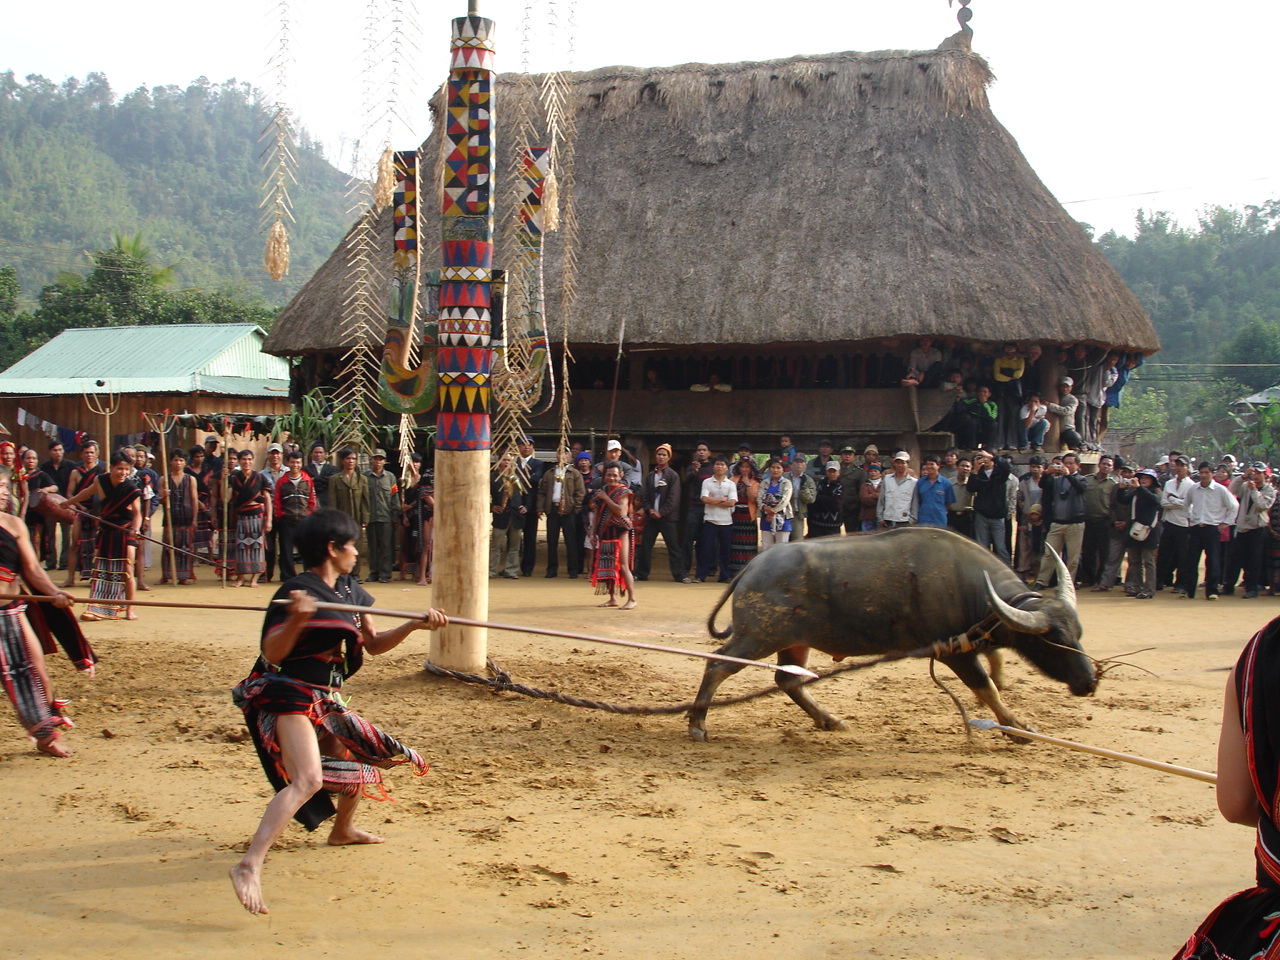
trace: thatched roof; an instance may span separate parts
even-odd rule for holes
[[[569,75],[570,102],[576,117],[577,298],[568,324],[572,344],[616,344],[622,318],[631,345],[835,343],[927,335],[994,341],[1088,342],[1150,352],[1160,347],[1153,327],[1133,294],[1041,182],[990,109],[985,89],[994,77],[960,34],[930,52],[840,53],[767,62],[646,69],[614,67]],[[346,256],[340,247],[278,318],[265,349],[290,354],[337,348]],[[506,73],[497,79],[498,152],[516,100],[541,82]],[[548,234],[547,313],[553,340],[560,336],[558,236]],[[423,147],[425,172],[438,154],[437,131]],[[380,236],[389,236],[390,212],[384,211]],[[430,192],[424,188],[422,208],[431,209]]]

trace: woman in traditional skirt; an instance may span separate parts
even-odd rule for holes
[[[175,548],[162,550],[162,584],[169,583],[174,575],[169,562],[172,553],[178,583],[183,586],[195,579],[196,516],[199,508],[198,485],[195,476],[186,470],[187,456],[180,447],[170,453],[168,474],[162,487],[165,507],[163,537],[165,545]]]
[[[266,480],[254,467],[254,453],[246,448],[238,454],[239,471],[230,476],[229,508],[234,520],[234,566],[242,587],[255,587],[258,577],[266,572],[265,555],[265,534],[271,530],[273,512],[270,506],[270,495]]]
[[[417,629],[435,630],[448,625],[444,614],[437,609],[379,633],[367,614],[317,609],[317,601],[370,607],[374,600],[352,577],[360,528],[351,517],[337,510],[323,509],[305,518],[298,526],[295,542],[307,571],[281,585],[273,598],[292,602],[271,605],[263,621],[260,654],[249,676],[232,691],[235,702],[242,709],[266,776],[278,792],[269,803],[245,855],[229,872],[237,896],[245,908],[255,914],[268,912],[262,895],[261,870],[268,851],[293,817],[311,831],[336,814],[328,845],[380,843],[382,838],[356,828],[352,821],[361,796],[389,800],[380,770],[407,763],[421,776],[429,770],[424,758],[348,709],[339,697],[343,682],[360,668],[364,654],[377,655],[392,650]],[[336,809],[328,793],[338,793]]]
[[[72,752],[59,742],[63,729],[73,726],[61,713],[66,703],[52,697],[42,646],[27,620],[25,603],[15,600],[0,608],[0,682],[14,707],[20,722],[41,752],[54,757],[68,757]],[[12,471],[0,466],[0,592],[17,593],[16,579],[20,574],[30,590],[38,594],[55,597],[53,604],[59,616],[66,618],[62,611],[71,607],[72,598],[58,589],[39,564],[24,523],[9,513]],[[96,659],[72,619],[69,624],[82,646],[75,666],[92,677]]]
[[[190,448],[187,470],[196,480],[198,501],[195,532],[195,552],[207,554],[212,559],[217,553],[213,543],[215,527],[220,520],[215,505],[215,499],[220,491],[220,482],[213,464],[209,463],[204,448],[200,446]]]
[[[81,511],[77,516],[71,527],[72,549],[68,557],[68,576],[61,586],[70,588],[76,585],[77,572],[83,578],[89,578],[94,568],[94,555],[97,527],[95,518],[91,513]],[[72,471],[68,484],[68,497],[74,497],[87,487],[96,490],[95,481],[107,471],[99,457],[99,446],[96,441],[88,440],[81,446],[82,465]]]
[[[1227,821],[1256,828],[1255,856],[1257,885],[1233,895],[1216,908],[1176,955],[1176,960],[1214,960],[1275,957],[1280,949],[1280,828],[1276,816],[1280,786],[1280,703],[1275,702],[1280,696],[1280,619],[1273,620],[1249,641],[1227,680],[1218,752],[1216,793],[1219,810]]]
[[[737,502],[733,510],[730,555],[730,573],[736,575],[758,552],[757,506],[759,485],[755,461],[745,455],[735,464],[733,480],[737,489]]]
[[[102,474],[67,501],[68,505],[84,502],[95,496],[99,497],[96,547],[90,596],[93,601],[81,616],[81,620],[120,619],[137,619],[133,607],[111,602],[134,599],[135,585],[133,573],[138,533],[141,523],[142,492],[139,485],[131,476],[134,470],[134,459],[128,451],[118,450],[111,455],[110,472]]]
[[[611,463],[604,471],[604,486],[593,494],[595,517],[592,539],[595,551],[595,559],[592,570],[592,584],[597,594],[608,594],[609,599],[599,606],[618,607],[618,592],[630,594],[622,609],[632,609],[636,606],[635,583],[630,566],[632,534],[632,495],[630,489],[623,481],[623,472],[620,466]]]

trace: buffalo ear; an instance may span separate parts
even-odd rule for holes
[[[1050,630],[1051,625],[1048,615],[1042,612],[1023,611],[1005,602],[997,593],[987,572],[983,571],[988,594],[995,613],[1005,625],[1016,632],[1032,634],[1044,634]]]

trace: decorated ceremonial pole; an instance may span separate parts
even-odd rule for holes
[[[177,422],[177,417],[166,408],[161,414],[143,414],[144,418],[152,430],[158,434],[160,451],[160,473],[161,480],[157,494],[162,497],[161,506],[164,512],[164,523],[170,531],[169,541],[175,540],[172,512],[172,497],[169,488],[169,464],[167,452],[167,434]],[[177,585],[178,579],[174,543],[164,543],[163,529],[162,525],[162,552],[168,552],[171,585]]]
[[[493,21],[478,16],[477,0],[469,0],[469,15],[452,20],[452,47],[445,126],[446,150],[442,205],[442,262],[437,363],[439,384],[435,467],[438,502],[435,531],[434,604],[450,615],[481,622],[487,618],[489,585],[487,570],[492,517],[489,503],[491,328],[491,289],[493,244],[492,135]],[[431,635],[430,662],[449,669],[477,673],[485,670],[488,632],[481,626],[452,625]]]
[[[231,534],[229,509],[230,491],[230,478],[232,467],[229,454],[233,433],[230,417],[224,417],[222,436],[223,454],[223,463],[222,474],[218,481],[221,492],[222,533],[221,540],[222,559],[221,582],[224,590],[227,586],[229,559],[229,550]],[[218,518],[214,517],[210,519],[216,528]],[[211,544],[210,553],[214,552]]]

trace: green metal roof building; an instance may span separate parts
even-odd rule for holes
[[[289,412],[289,362],[260,352],[267,333],[253,323],[126,326],[66,330],[0,374],[0,421],[17,440],[43,451],[50,441],[67,437],[66,430],[83,431],[101,441],[108,422],[96,411],[114,406],[110,421],[112,447],[148,431],[143,412],[281,414]]]

